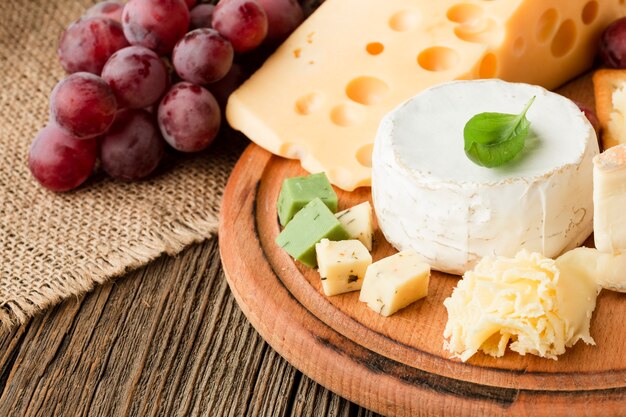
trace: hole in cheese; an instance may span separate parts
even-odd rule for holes
[[[346,86],[346,93],[349,98],[355,102],[365,105],[373,105],[382,101],[389,92],[389,87],[385,82],[377,78],[369,76],[362,76],[354,79]]]
[[[447,17],[450,21],[463,24],[471,24],[481,19],[483,15],[483,10],[481,7],[474,4],[466,3],[462,3],[452,6],[449,10],[448,8]]]
[[[324,100],[322,94],[313,92],[305,95],[301,97],[296,101],[295,108],[297,113],[301,115],[308,115],[321,108],[323,104]]]
[[[279,150],[279,154],[291,159],[300,159],[304,157],[307,153],[306,148],[302,145],[290,143],[285,143],[281,145]]]
[[[327,170],[326,173],[329,179],[329,181],[333,184],[344,181],[349,180],[352,174],[348,169],[341,167],[332,168]],[[359,184],[359,186],[366,185],[370,185],[368,184]]]
[[[356,156],[357,161],[363,166],[368,168],[372,166],[372,160],[373,144],[368,144],[363,146],[357,151]]]
[[[454,30],[455,35],[462,40],[469,42],[495,46],[500,45],[505,34],[503,29],[494,19],[488,19],[486,20],[482,20],[476,21],[472,24],[466,24],[456,27]]]
[[[382,43],[378,42],[371,42],[366,45],[366,51],[371,55],[378,55],[384,51],[384,46]]]
[[[417,60],[419,65],[423,68],[429,71],[445,71],[450,69],[459,63],[460,59],[459,54],[451,48],[439,46],[435,46],[423,50],[418,56]]]
[[[599,5],[597,1],[593,0],[588,2],[584,7],[582,11],[582,19],[583,23],[587,25],[592,23],[594,21],[598,14]]]
[[[558,20],[558,12],[552,8],[545,11],[541,16],[538,21],[537,26],[537,30],[536,34],[538,42],[544,42],[548,40],[552,35],[556,27]]]
[[[497,73],[497,57],[492,53],[487,53],[482,59],[479,68],[479,78],[495,78]]]
[[[575,44],[577,33],[577,28],[575,23],[570,18],[562,23],[554,37],[551,46],[551,51],[554,57],[561,57],[570,52]]]
[[[389,21],[389,25],[392,30],[400,32],[404,32],[412,30],[416,28],[419,24],[421,19],[418,10],[403,10],[396,13],[391,17]]]
[[[331,110],[330,117],[333,123],[339,126],[348,126],[360,123],[363,120],[364,116],[363,112],[353,106],[350,106],[346,104],[340,104],[335,107]]]
[[[514,42],[513,47],[513,53],[517,56],[521,56],[524,52],[526,48],[526,42],[523,36],[519,36]]]

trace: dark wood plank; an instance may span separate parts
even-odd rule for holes
[[[246,320],[229,290],[221,267],[216,239],[186,250],[176,258],[163,258],[142,269],[96,289],[83,297],[71,299],[33,319],[26,325],[0,334],[0,416],[178,416],[199,415],[222,416],[371,416],[362,409],[320,387],[292,367],[265,343]]]

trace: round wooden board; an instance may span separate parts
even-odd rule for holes
[[[589,346],[579,343],[556,361],[509,352],[501,359],[478,354],[465,363],[449,358],[449,353],[443,350],[443,331],[447,317],[442,301],[450,295],[459,277],[436,272],[432,274],[428,296],[388,318],[381,317],[358,301],[358,291],[329,298],[323,295],[318,273],[292,260],[274,241],[280,230],[276,212],[276,202],[283,178],[306,174],[297,162],[276,157],[255,145],[250,145],[236,166],[225,192],[219,236],[221,255],[229,285],[239,305],[252,324],[268,343],[298,369],[329,389],[365,407],[385,415],[410,416],[483,416],[598,416],[623,415],[626,411],[626,317],[626,296],[605,291],[600,294],[592,322],[592,334],[598,346]],[[350,193],[338,190],[340,210],[370,199],[369,187]],[[561,89],[564,94],[590,104],[587,77]],[[378,230],[372,258],[378,260],[395,252]]]

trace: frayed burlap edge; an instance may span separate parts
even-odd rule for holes
[[[104,284],[165,254],[173,256],[179,253],[186,247],[194,243],[198,243],[215,236],[219,221],[198,216],[182,219],[170,230],[164,231],[158,236],[153,236],[141,245],[125,248],[112,259],[105,256],[101,257],[109,267],[103,268],[99,267],[78,269],[46,283],[36,290],[32,290],[30,298],[8,300],[1,305],[0,312],[0,326],[6,330],[25,323],[31,317],[71,296],[79,296],[90,291],[98,284]]]

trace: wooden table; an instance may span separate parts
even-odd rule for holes
[[[192,246],[175,258],[164,257],[141,269],[131,273],[80,298],[70,299],[11,332],[0,332],[0,416],[285,416],[370,416],[374,414],[328,391],[300,373],[274,352],[259,336],[239,309],[228,287],[220,262],[217,239],[211,239],[203,244]]]

